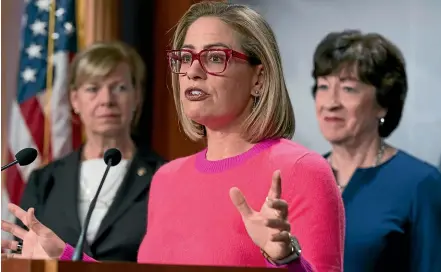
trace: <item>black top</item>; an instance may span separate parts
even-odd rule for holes
[[[84,252],[97,260],[130,261],[136,262],[138,249],[146,230],[147,202],[150,185],[153,176],[159,167],[166,162],[148,149],[140,147],[137,151],[109,209],[102,221],[93,244],[84,243]],[[31,207],[35,207],[35,214],[38,220],[56,233],[65,242],[75,247],[81,231],[78,209],[79,174],[80,170],[82,148],[64,157],[55,161],[40,169],[33,171],[29,179],[23,195],[20,206],[26,210]],[[18,222],[20,226],[24,225]]]

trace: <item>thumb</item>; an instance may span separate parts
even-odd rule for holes
[[[246,201],[245,197],[239,189],[235,187],[234,187],[232,188],[231,188],[229,193],[232,201],[234,205],[235,205],[239,212],[243,217],[247,217],[252,215],[253,214],[253,210],[251,209]]]
[[[44,236],[46,233],[47,235],[47,227],[45,226],[40,222],[38,220],[35,216],[35,212],[34,208],[29,208],[26,217],[27,215],[28,228],[34,232],[39,236]]]

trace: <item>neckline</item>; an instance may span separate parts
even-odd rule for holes
[[[389,158],[383,162],[378,164],[379,165],[367,167],[359,167],[354,171],[365,171],[376,170],[381,168],[389,164],[393,161],[394,161],[397,156],[401,155],[401,151],[397,149],[395,153]]]
[[[395,153],[391,157],[375,166],[363,167],[358,167],[354,170],[357,171],[366,171],[376,169],[382,168],[381,167],[388,164],[401,154],[402,152],[401,150],[397,149]],[[332,153],[331,151],[326,153],[322,156],[328,161],[329,164],[328,158],[331,154]],[[333,170],[335,170],[336,169],[332,168],[332,165],[330,165]]]
[[[244,162],[272,146],[280,141],[280,139],[268,139],[257,143],[251,148],[247,151],[235,156],[219,160],[211,161],[206,159],[207,148],[196,154],[196,158],[195,163],[196,169],[202,172],[207,173],[218,173],[235,167],[242,164]]]

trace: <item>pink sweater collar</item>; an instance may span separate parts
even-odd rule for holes
[[[254,156],[267,149],[276,143],[280,141],[279,139],[267,139],[269,140],[264,140],[256,144],[249,150],[241,154],[228,158],[214,161],[210,161],[206,159],[207,148],[196,154],[196,158],[195,163],[196,169],[202,172],[209,173],[216,173],[224,171],[232,168],[237,166],[241,164],[250,158]]]

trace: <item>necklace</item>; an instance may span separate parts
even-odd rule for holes
[[[384,142],[385,141],[381,141],[380,146],[377,152],[376,159],[372,167],[375,167],[379,165],[384,155],[385,148],[386,146]],[[336,180],[338,188],[339,188],[342,193],[347,186],[347,184],[343,186],[344,185],[340,185],[338,181]],[[328,158],[328,161],[332,167],[331,155]],[[336,174],[334,170],[334,174],[336,177]]]

